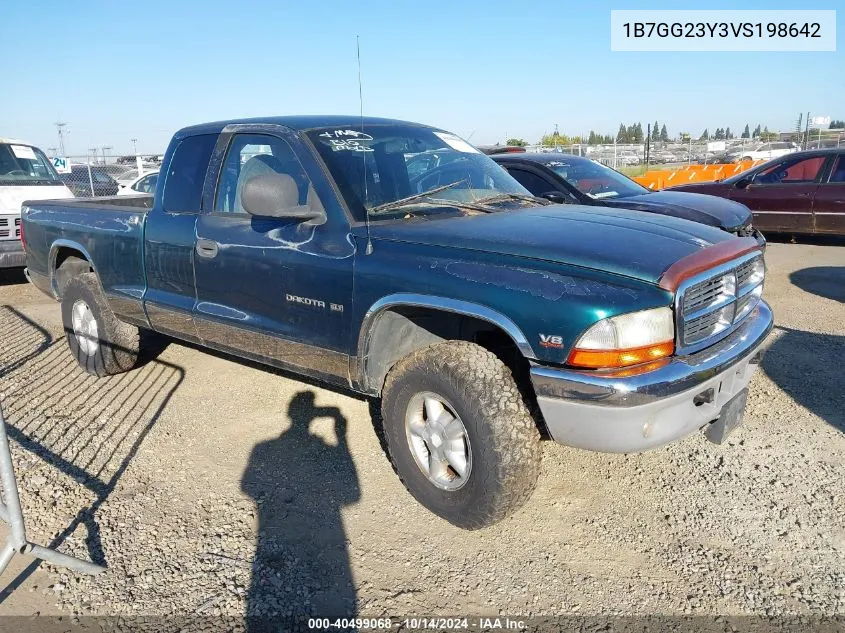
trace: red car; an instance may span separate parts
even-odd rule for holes
[[[845,235],[845,147],[838,149],[799,152],[769,161],[752,169],[722,181],[683,185],[671,188],[672,190],[701,193],[732,199],[749,207],[753,213],[755,227],[764,232],[774,232]]]

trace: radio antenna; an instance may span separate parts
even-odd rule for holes
[[[366,171],[367,169],[366,152],[362,151],[363,175],[364,203],[365,221],[367,236],[367,243],[365,253],[368,255],[373,252],[373,246],[370,234],[370,221],[368,205],[368,184]],[[359,98],[361,133],[363,138],[364,132],[363,96],[362,89],[361,58],[360,53],[360,36],[356,34],[356,47],[357,53],[358,75]]]

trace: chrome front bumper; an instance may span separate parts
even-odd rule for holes
[[[538,403],[550,434],[555,441],[574,447],[605,452],[636,452],[660,446],[699,430],[718,417],[723,405],[746,387],[762,356],[764,342],[773,327],[773,315],[768,305],[762,300],[756,309],[732,334],[709,348],[691,355],[675,357],[665,365],[643,374],[625,376],[625,370],[595,371],[591,372],[541,367],[532,368],[531,375]]]

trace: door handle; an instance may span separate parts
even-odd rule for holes
[[[216,257],[218,250],[218,243],[212,240],[202,239],[198,239],[196,243],[196,253],[201,257],[210,259]]]

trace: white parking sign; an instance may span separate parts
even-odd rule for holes
[[[52,162],[54,167],[58,173],[62,174],[71,172],[70,162],[66,158],[60,157],[53,157]]]

